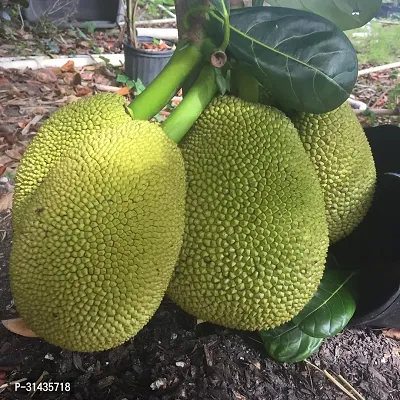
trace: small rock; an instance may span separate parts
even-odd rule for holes
[[[179,361],[175,363],[176,365],[177,366],[182,368],[185,367],[185,363],[181,361]]]
[[[171,339],[174,340],[179,336],[175,333],[172,333],[171,335]]]
[[[150,387],[152,390],[156,390],[161,388],[164,389],[167,387],[167,379],[165,378],[160,378],[158,379],[150,385]]]
[[[44,358],[50,360],[54,360],[54,356],[50,353],[47,353]]]

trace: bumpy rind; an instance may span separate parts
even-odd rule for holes
[[[327,113],[319,115],[300,113],[291,118],[300,135],[301,140],[315,167],[324,193],[330,240],[332,244],[349,235],[362,221],[369,209],[375,192],[376,178],[376,169],[371,149],[363,129],[350,105],[346,102],[337,109]]]
[[[163,132],[158,126],[145,121],[130,121],[114,129],[99,130],[98,135],[91,135],[82,141],[79,147],[68,151],[56,162],[38,189],[34,192],[24,210],[24,218],[14,239],[10,264],[11,287],[17,310],[34,332],[49,343],[74,351],[99,351],[117,346],[136,334],[156,311],[165,293],[181,248],[184,227],[185,193],[186,189],[184,163],[180,150]]]
[[[78,100],[59,109],[43,124],[39,131],[26,150],[17,171],[13,203],[13,221],[14,229],[17,229],[19,222],[23,217],[23,209],[25,204],[29,202],[29,198],[45,178],[48,172],[65,151],[72,147],[79,147],[79,141],[92,134],[96,134],[101,129],[111,128],[118,124],[132,119],[125,109],[126,101],[123,96],[108,93],[99,94]]]
[[[287,322],[300,311],[316,291],[324,270],[328,244],[328,233],[322,193],[315,170],[304,149],[293,124],[282,112],[270,107],[248,103],[233,97],[218,96],[207,108],[181,143],[187,174],[186,224],[182,251],[167,293],[183,309],[198,318],[228,327],[246,330],[257,330],[273,328]]]

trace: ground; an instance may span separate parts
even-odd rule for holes
[[[0,399],[29,399],[27,392],[21,389],[15,391],[15,384],[1,388],[1,381],[10,382],[26,379],[21,384],[38,380],[72,384],[70,391],[46,392],[37,391],[32,398],[47,400],[91,400],[95,399],[112,400],[270,400],[344,400],[349,398],[316,367],[344,377],[366,400],[400,400],[400,342],[386,337],[379,331],[357,328],[347,329],[335,337],[326,340],[318,352],[309,359],[309,363],[285,364],[275,362],[266,356],[258,335],[226,329],[207,323],[197,324],[196,319],[182,311],[166,297],[161,306],[149,323],[138,335],[124,344],[109,351],[94,353],[80,353],[63,350],[36,338],[27,338],[13,334],[0,325],[0,371],[4,372],[2,380],[0,375]],[[12,239],[11,212],[3,212],[0,217],[0,319],[14,318],[18,315],[13,308],[8,279],[8,262]]]
[[[400,342],[383,335],[381,330],[356,327],[346,329],[335,337],[326,340],[319,350],[308,361],[295,364],[277,363],[267,357],[258,335],[226,329],[207,323],[199,323],[166,298],[147,326],[135,337],[117,348],[101,353],[74,353],[60,349],[35,338],[26,338],[10,332],[0,325],[0,399],[4,399],[145,400],[159,399],[164,400],[196,399],[209,400],[342,400],[351,398],[329,379],[326,370],[340,381],[339,374],[367,400],[400,400]],[[102,91],[117,91],[131,99],[135,92],[119,82],[124,70],[105,65],[77,69],[70,63],[61,68],[51,68],[34,71],[0,70],[0,209],[7,208],[4,204],[12,192],[15,171],[26,147],[42,124],[57,108],[81,97]],[[92,32],[88,29],[56,31],[50,25],[43,25],[40,32],[27,28],[1,30],[0,56],[33,55],[43,54],[51,56],[111,52],[121,52],[120,34],[118,30]],[[387,70],[360,77],[353,94],[372,108],[395,108],[398,101],[399,81],[397,70]],[[1,211],[0,216],[0,319],[14,318],[18,316],[13,306],[8,279],[8,266],[12,240],[11,211]],[[357,49],[362,53],[360,70],[370,66],[392,61],[397,49],[388,38],[384,47],[390,54],[382,52],[375,54],[373,47],[367,47],[370,41],[360,39]],[[50,382],[71,383],[71,390],[51,393],[38,391],[30,396],[22,389],[15,391],[15,382]],[[398,124],[397,116],[387,119],[371,116],[359,116],[363,125],[373,125],[384,122]],[[379,29],[380,40],[391,37],[397,28],[383,31]],[[353,399],[363,399],[353,392]],[[169,114],[164,110],[163,117]]]

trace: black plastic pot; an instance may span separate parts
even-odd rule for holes
[[[359,270],[357,309],[350,325],[360,325],[376,327],[400,328],[400,132],[400,128],[392,125],[384,125],[372,128],[367,128],[365,131],[374,156],[377,173],[377,187],[372,205],[366,217],[358,227],[350,236],[330,247],[340,266]],[[399,174],[399,176],[388,175],[387,172]]]
[[[122,0],[110,0],[106,1],[100,0],[79,0],[76,4],[73,2],[61,2],[55,7],[55,0],[29,0],[29,7],[22,10],[23,15],[25,19],[31,22],[37,22],[42,18],[46,18],[61,28],[70,26],[83,27],[90,21],[97,28],[111,28],[124,21],[124,5]]]
[[[151,51],[135,48],[128,43],[124,43],[125,65],[125,74],[133,81],[140,79],[145,86],[148,86],[162,70],[171,58],[175,50]],[[138,37],[137,40],[142,43],[148,42],[151,43],[155,38],[142,36],[144,37]],[[173,42],[165,41],[169,46],[173,46]]]

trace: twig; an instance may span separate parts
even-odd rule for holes
[[[171,17],[176,17],[176,15],[169,10],[164,6],[160,4],[157,4],[158,8],[159,8],[165,12]],[[154,0],[151,0],[152,3],[154,3]]]
[[[365,400],[365,398],[346,380],[345,380],[343,376],[339,374],[337,374],[337,375],[341,381],[360,397],[361,400]]]
[[[24,19],[22,15],[21,9],[21,5],[18,5],[18,12],[21,22],[21,28],[19,29],[24,30],[25,25],[24,23]]]
[[[369,104],[369,108],[373,108],[378,105],[378,104],[380,101],[381,100],[388,94],[391,89],[392,91],[392,87],[390,87],[386,89],[378,98],[371,107]]]
[[[396,116],[400,115],[400,112],[397,108],[392,110],[388,109],[378,109],[368,108],[365,110],[354,110],[354,112],[358,115],[362,114],[369,111],[375,114],[375,115],[384,116]]]
[[[332,375],[326,370],[322,370],[318,367],[307,360],[304,360],[307,364],[311,366],[323,374],[330,380],[348,396],[353,400],[364,400],[366,399],[362,396],[356,391],[354,391],[359,397],[358,399],[348,390]],[[353,390],[353,388],[346,380],[347,385],[350,386]],[[344,380],[343,376],[342,379]]]
[[[136,25],[144,25],[142,26],[151,25],[168,24],[177,22],[176,21],[176,18],[168,18],[164,19],[159,19],[140,21],[138,21],[137,20]]]
[[[27,378],[21,378],[21,379],[6,383],[5,383],[0,386],[0,389],[3,389],[15,384],[27,381]]]
[[[24,135],[28,133],[31,126],[37,124],[43,117],[43,115],[36,115],[23,129],[20,133]]]
[[[39,383],[43,381],[44,377],[49,374],[47,371],[43,371],[43,372],[36,382],[35,383],[34,388],[35,389],[30,392],[29,397],[33,397],[37,390],[37,387]]]
[[[396,63],[387,64],[375,67],[368,68],[363,70],[361,70],[358,72],[358,76],[366,75],[371,73],[378,72],[390,69],[399,68],[400,68],[400,62],[394,62]]]
[[[354,98],[350,98],[347,100],[350,105],[351,105],[353,109],[357,109],[361,111],[364,110],[365,110],[369,107],[365,103],[358,100],[352,99]]]
[[[384,20],[378,19],[374,19],[374,22],[377,22],[383,25],[387,24],[388,25],[400,25],[400,23],[399,22]]]

